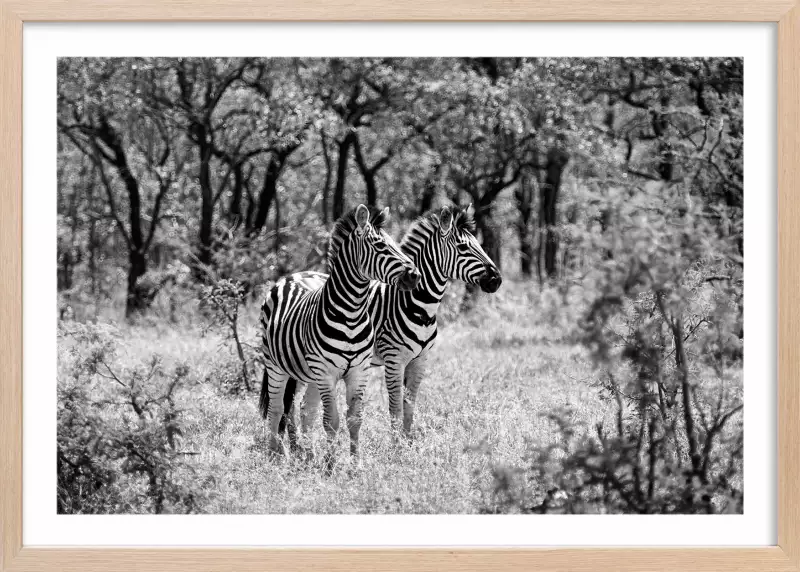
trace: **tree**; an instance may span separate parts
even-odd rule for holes
[[[378,201],[377,176],[408,145],[418,140],[423,141],[429,148],[432,144],[431,132],[439,121],[454,108],[449,101],[441,99],[430,68],[436,63],[415,59],[390,59],[380,61],[366,73],[362,80],[376,96],[368,116],[360,120],[360,126],[353,141],[354,158],[365,183],[367,204],[376,205]],[[365,150],[367,140],[369,142],[371,161]]]
[[[317,115],[316,102],[306,95],[303,84],[296,69],[299,64],[295,61],[272,61],[268,63],[259,61],[255,66],[256,72],[254,77],[246,79],[246,84],[257,93],[258,99],[252,104],[258,118],[257,133],[261,143],[261,150],[257,153],[265,155],[263,179],[252,224],[247,226],[251,233],[260,233],[266,224],[270,209],[275,203],[279,180],[290,158],[304,143],[309,129]]]
[[[519,213],[519,217],[516,223],[520,246],[520,270],[523,277],[530,278],[532,275],[532,264],[534,259],[533,246],[531,243],[529,235],[529,229],[533,207],[533,201],[535,189],[534,184],[537,178],[530,173],[527,173],[522,176],[514,194]]]
[[[512,79],[505,76],[483,76],[468,66],[455,69],[447,80],[459,89],[451,95],[457,110],[443,118],[435,132],[436,144],[449,168],[449,177],[457,189],[466,193],[474,204],[476,224],[484,249],[496,264],[501,265],[500,240],[492,220],[494,202],[501,192],[517,183],[525,167],[530,164],[535,135],[529,110],[511,96]]]
[[[685,188],[687,200],[692,196],[709,206],[723,204],[732,215],[733,227],[739,233],[742,208],[742,93],[743,63],[741,59],[729,58],[712,59],[700,58],[675,59],[667,58],[625,58],[590,62],[594,80],[585,97],[606,107],[603,136],[616,144],[625,159],[610,162],[622,177],[632,176],[643,181],[661,181]],[[739,234],[736,239],[743,255],[743,237]]]
[[[285,270],[313,267],[321,258],[318,239],[357,193],[366,202],[391,206],[401,224],[435,206],[439,197],[475,205],[479,241],[498,264],[502,255],[519,257],[521,274],[557,283],[562,289],[580,278],[578,270],[614,256],[614,247],[599,254],[587,251],[581,241],[585,229],[612,234],[620,225],[619,189],[657,184],[681,189],[685,202],[700,201],[721,232],[742,246],[742,65],[737,59],[592,58],[280,59],[238,58],[141,59],[64,61],[59,69],[69,70],[59,86],[59,281],[64,297],[71,296],[85,277],[111,292],[115,268],[123,263],[129,272],[130,308],[144,307],[159,285],[164,262],[177,257],[196,269],[195,278],[208,277],[207,266],[224,265],[219,275],[239,280],[236,272],[245,272],[247,290]],[[505,244],[501,226],[514,226],[518,240]],[[235,251],[254,261],[232,260]]]
[[[544,179],[541,185],[540,212],[540,227],[545,236],[541,243],[540,250],[544,255],[544,268],[548,277],[552,278],[556,276],[558,270],[556,265],[558,246],[558,233],[556,227],[558,223],[556,208],[564,170],[569,160],[569,154],[563,147],[555,146],[548,150],[544,167]]]
[[[320,97],[327,112],[327,136],[335,141],[338,155],[333,203],[333,219],[338,218],[345,211],[345,194],[349,157],[352,150],[356,166],[364,181],[367,204],[374,205],[379,201],[378,175],[411,140],[423,135],[442,114],[436,107],[426,106],[424,77],[419,74],[424,65],[417,60],[389,59],[362,60],[334,59],[318,75]]]
[[[153,88],[150,92],[153,102],[173,124],[183,129],[189,139],[196,147],[198,156],[197,177],[201,198],[198,262],[207,267],[211,262],[214,216],[214,207],[229,183],[231,172],[237,168],[238,162],[230,161],[228,171],[215,187],[213,177],[214,157],[229,156],[219,149],[215,140],[226,126],[226,121],[240,113],[246,113],[243,109],[228,109],[225,116],[219,118],[217,111],[224,97],[242,78],[249,65],[249,60],[193,58],[160,59],[151,69],[151,79]],[[246,139],[250,134],[246,132],[241,136]]]
[[[374,60],[355,60],[334,58],[317,66],[313,78],[318,95],[322,103],[324,112],[323,119],[325,136],[333,141],[337,152],[336,176],[331,208],[333,221],[341,217],[345,210],[345,190],[350,151],[358,142],[357,129],[370,119],[372,112],[380,111],[385,105],[381,94],[373,89],[365,79],[371,67],[377,64]],[[363,155],[359,155],[359,164],[368,171]]]
[[[139,280],[147,270],[147,254],[151,247],[161,218],[161,210],[165,196],[181,175],[185,158],[175,151],[175,134],[145,102],[141,95],[148,78],[139,69],[140,60],[124,60],[123,65],[113,60],[80,59],[59,61],[59,132],[93,162],[106,193],[108,210],[125,242],[128,252],[128,274],[126,304],[126,316],[146,307],[154,294],[153,288],[140,285]],[[124,206],[117,201],[121,185],[127,202]],[[143,202],[150,198],[152,205],[147,214]],[[147,229],[143,223],[146,216],[150,223]]]

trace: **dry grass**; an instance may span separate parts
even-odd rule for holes
[[[326,475],[320,462],[324,436],[320,421],[309,439],[316,458],[288,457],[271,461],[266,454],[264,423],[257,413],[257,382],[252,393],[235,395],[226,390],[226,376],[238,368],[232,349],[219,333],[188,324],[170,325],[167,320],[149,319],[145,324],[120,326],[118,367],[147,361],[153,354],[161,355],[165,371],[179,363],[189,364],[191,383],[175,397],[182,413],[183,441],[180,446],[194,470],[200,511],[210,513],[472,513],[492,510],[493,467],[524,465],[529,444],[545,445],[556,439],[553,426],[542,416],[567,405],[574,410],[577,423],[591,425],[610,416],[612,409],[589,384],[594,375],[586,352],[566,339],[571,314],[553,298],[529,291],[531,285],[507,284],[495,297],[484,296],[474,312],[451,318],[441,329],[439,342],[430,361],[430,374],[420,390],[413,441],[397,443],[389,431],[388,404],[381,369],[371,369],[359,459],[349,459],[346,429],[341,431],[338,446],[338,463],[332,475]],[[257,340],[257,306],[247,307],[243,328],[245,340]],[[339,411],[344,416],[344,387],[340,382]],[[68,375],[69,360],[62,360],[59,377]],[[443,308],[444,316],[454,316],[450,308]]]

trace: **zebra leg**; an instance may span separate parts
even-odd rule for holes
[[[291,450],[297,450],[297,431],[295,419],[295,397],[297,389],[297,380],[290,377],[284,390],[283,403],[283,414],[279,423],[278,434],[287,433]]]
[[[403,364],[393,359],[385,359],[385,381],[387,388],[389,400],[389,410],[393,429],[399,431],[402,426],[403,416],[403,381],[405,368]]]
[[[335,439],[339,429],[339,415],[336,400],[335,387],[336,379],[325,382],[325,381],[318,382],[318,390],[323,406],[323,426],[327,434],[327,451],[325,457],[324,465],[326,473],[330,474],[333,469],[335,457],[334,452]]]
[[[283,397],[289,377],[285,372],[284,372],[273,367],[269,368],[269,373],[265,377],[264,382],[266,386],[262,387],[262,397],[265,391],[268,395],[268,404],[266,404],[266,412],[267,428],[269,435],[269,448],[272,453],[279,454],[283,454],[283,449],[279,439],[278,429],[280,421],[283,415]]]
[[[425,375],[426,369],[426,356],[419,356],[413,360],[406,366],[405,371],[404,383],[405,387],[404,395],[403,424],[404,433],[408,436],[410,436],[414,413],[416,399],[420,385]]]
[[[347,414],[347,422],[350,438],[350,451],[353,456],[357,455],[358,447],[359,433],[363,418],[362,413],[363,397],[366,387],[367,379],[363,365],[348,371],[344,378],[346,386]]]
[[[313,430],[313,425],[317,417],[320,401],[320,393],[316,384],[308,384],[303,400],[301,415],[302,431],[308,434]]]

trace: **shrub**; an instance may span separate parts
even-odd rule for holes
[[[241,380],[247,392],[251,391],[249,367],[239,332],[240,311],[245,295],[244,287],[238,282],[226,279],[218,279],[212,285],[204,286],[200,301],[211,310],[210,314],[212,322],[225,328],[228,338],[233,341],[241,366]]]
[[[614,403],[615,419],[611,431],[601,423],[592,428],[576,425],[568,411],[554,411],[548,418],[557,425],[557,441],[547,446],[531,447],[529,465],[522,471],[501,468],[496,471],[493,498],[503,509],[542,512],[596,512],[685,513],[742,512],[743,443],[741,378],[742,356],[742,262],[734,242],[719,232],[725,211],[701,211],[667,188],[657,192],[636,194],[619,203],[622,223],[610,234],[583,237],[599,251],[608,253],[607,259],[590,273],[585,291],[591,295],[575,333],[594,359],[598,395]]]
[[[185,385],[189,371],[185,365],[178,365],[167,375],[158,356],[127,371],[115,364],[116,345],[114,329],[103,326],[75,325],[71,332],[62,331],[60,336],[71,338],[71,344],[63,340],[59,345],[66,355],[60,355],[62,368],[72,372],[58,379],[58,420],[57,424],[58,478],[58,513],[106,513],[145,510],[156,513],[169,512],[194,512],[198,496],[189,484],[193,469],[184,459],[194,453],[181,451],[178,446],[181,435],[181,412],[175,398],[177,391]]]

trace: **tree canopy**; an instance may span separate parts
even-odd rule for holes
[[[361,59],[165,58],[62,58],[58,64],[59,186],[59,286],[68,291],[79,277],[96,294],[111,296],[124,272],[128,315],[146,309],[169,265],[181,261],[201,283],[210,273],[240,272],[235,278],[251,286],[275,279],[280,272],[314,266],[323,260],[324,236],[332,221],[358,202],[390,206],[403,224],[444,201],[475,204],[478,235],[491,257],[525,276],[536,275],[540,281],[567,277],[589,253],[578,253],[577,231],[611,232],[620,214],[619,197],[656,185],[664,193],[680,193],[686,203],[699,203],[742,248],[742,59],[612,58],[365,58]],[[233,251],[266,261],[258,265],[231,262]]]

